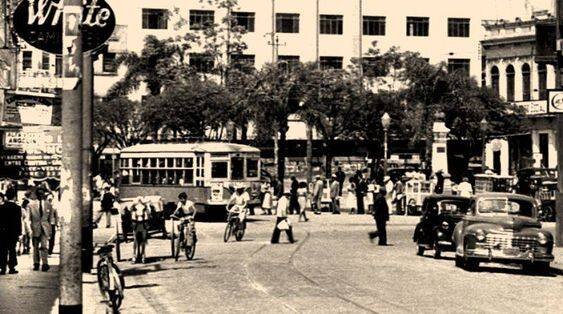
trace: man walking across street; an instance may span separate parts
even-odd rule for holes
[[[383,246],[387,245],[386,224],[389,219],[389,209],[385,197],[386,193],[386,189],[383,187],[381,187],[379,193],[378,193],[374,202],[374,210],[373,215],[375,220],[377,231],[369,233],[369,237],[371,241],[377,237],[379,237],[379,242],[378,244]]]
[[[290,200],[289,209],[289,214],[291,215],[295,213],[299,213],[298,192],[297,194],[298,187],[299,189],[299,184],[295,176],[291,176]]]
[[[0,275],[5,275],[7,266],[9,269],[9,274],[16,274],[19,272],[16,270],[17,262],[16,248],[18,239],[22,232],[21,213],[21,207],[15,203],[16,193],[14,189],[9,189],[6,193],[7,201],[0,205],[0,271]]]
[[[51,235],[51,225],[54,220],[54,213],[50,203],[45,200],[45,191],[41,188],[37,188],[35,192],[35,199],[31,200],[28,206],[29,210],[31,224],[32,234],[33,254],[34,270],[39,270],[40,262],[42,263],[41,270],[44,271],[49,271],[48,258],[48,242]]]
[[[277,206],[276,213],[277,218],[275,227],[272,236],[271,240],[271,244],[275,244],[279,243],[279,240],[281,231],[285,231],[287,235],[288,240],[290,243],[294,243],[292,228],[287,216],[287,211],[289,207],[289,202],[288,198],[290,195],[290,193],[286,193],[284,194],[280,194]]]
[[[337,175],[333,174],[331,180],[330,188],[330,192],[332,211],[333,214],[340,214],[340,207],[338,201],[339,203],[340,184],[338,180]]]

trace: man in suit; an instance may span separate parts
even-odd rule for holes
[[[333,214],[340,214],[340,207],[338,201],[338,199],[340,191],[340,184],[339,182],[336,174],[333,174],[331,178],[330,189],[330,195],[332,204],[331,205]]]
[[[385,198],[386,192],[385,187],[380,187],[379,193],[374,201],[374,210],[373,215],[376,223],[377,231],[369,233],[369,237],[371,241],[377,237],[379,237],[379,245],[387,246],[386,224],[389,219],[389,210],[387,202]]]
[[[0,213],[3,217],[0,221],[0,228],[1,232],[0,239],[0,275],[4,275],[6,271],[6,265],[9,269],[9,274],[15,274],[19,273],[16,269],[17,261],[16,248],[18,239],[22,232],[21,216],[22,212],[21,207],[15,203],[16,193],[15,189],[9,189],[6,193],[6,202],[0,205]]]
[[[39,270],[40,262],[42,263],[41,270],[44,271],[49,271],[48,258],[48,244],[51,234],[51,227],[54,222],[54,211],[50,203],[45,198],[45,191],[41,188],[37,188],[35,192],[35,197],[30,202],[28,206],[31,224],[32,235],[34,270]]]

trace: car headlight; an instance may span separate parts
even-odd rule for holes
[[[449,227],[449,223],[445,221],[443,221],[441,227],[444,229],[448,229]]]
[[[480,229],[478,229],[475,234],[477,240],[480,241],[484,241],[486,237],[486,235],[484,231]]]
[[[548,243],[548,239],[546,235],[542,233],[539,233],[538,236],[538,243],[543,246],[547,244]]]

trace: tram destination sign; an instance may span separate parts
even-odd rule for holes
[[[13,16],[14,29],[18,36],[34,47],[47,52],[55,54],[62,54],[62,40],[63,0],[22,0],[14,11]],[[104,44],[111,36],[115,28],[116,22],[115,15],[108,3],[104,0],[84,0],[82,25],[83,47],[84,52],[95,49]]]

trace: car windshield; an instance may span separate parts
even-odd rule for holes
[[[477,206],[477,210],[479,214],[486,215],[518,215],[523,216],[532,217],[534,211],[533,210],[534,206],[533,203],[525,200],[521,200],[502,198],[484,198],[479,200]]]

